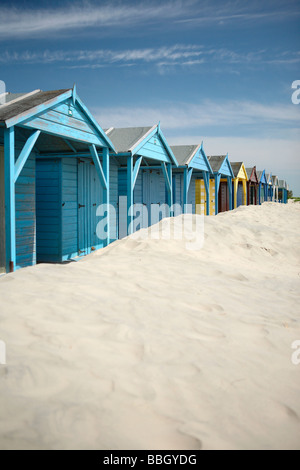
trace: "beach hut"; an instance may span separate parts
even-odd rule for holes
[[[273,189],[272,174],[270,173],[266,173],[266,179],[267,183],[266,190],[266,200],[268,201],[272,201],[273,194]]]
[[[247,178],[248,176],[247,187],[247,205],[256,205],[257,203],[258,191],[258,179],[256,171],[256,166],[252,167],[254,168],[246,168]]]
[[[246,170],[243,162],[230,162],[231,167],[234,175],[233,182],[233,207],[236,208],[242,205],[247,205],[247,184],[248,178]]]
[[[257,203],[260,205],[265,201],[267,200],[267,192],[266,194],[267,186],[267,182],[265,172],[265,170],[261,171],[257,171],[258,183],[259,181],[258,194]]]
[[[173,167],[173,203],[180,205],[184,213],[189,212],[207,215],[214,212],[214,205],[212,205],[214,200],[214,181],[210,179],[213,174],[210,164],[204,150],[203,143],[200,145],[186,145],[172,146],[171,149],[179,165],[177,169]]]
[[[118,177],[118,184],[116,189],[117,199],[119,228],[117,236],[121,238],[141,228],[154,224],[163,218],[171,215],[171,208],[173,199],[172,166],[178,167],[176,159],[165,138],[159,124],[151,127],[112,128],[106,129],[106,134],[112,142],[117,152],[115,159],[118,166],[116,170]]]
[[[99,219],[96,214],[97,206],[102,203],[108,210],[109,198],[109,151],[113,151],[113,145],[78,96],[74,85],[73,89],[46,91],[37,90],[26,94],[5,94],[0,106],[0,186],[1,230],[0,234],[1,266],[6,272],[22,267],[33,265],[37,262],[59,262],[85,254],[109,243],[109,236],[101,240],[96,235],[96,226]]]
[[[286,204],[288,200],[288,186],[285,180],[279,180],[278,191],[278,201]]]
[[[212,204],[214,207],[215,216],[220,212],[223,212],[228,210],[232,210],[233,205],[232,202],[232,180],[234,177],[233,171],[230,164],[229,160],[228,155],[214,156],[209,156],[208,159],[211,166],[213,172],[214,190],[214,198],[212,194]]]
[[[277,176],[276,175],[272,175],[272,199],[274,202],[278,202],[278,192],[279,180]]]

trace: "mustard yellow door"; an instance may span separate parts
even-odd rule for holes
[[[210,180],[210,185],[209,189],[210,195],[210,215],[215,215],[215,181],[211,179]]]
[[[206,193],[205,188],[204,181],[200,179],[196,179],[195,182],[195,200],[196,214],[203,215],[201,214],[205,215],[206,213]]]

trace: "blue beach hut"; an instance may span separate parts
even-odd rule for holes
[[[212,209],[209,213],[217,215],[220,211],[221,212],[232,210],[233,206],[232,201],[232,182],[234,175],[227,153],[227,155],[215,156],[209,156],[208,159],[211,166],[213,172],[214,190],[214,194],[211,198]]]
[[[278,201],[286,204],[288,200],[288,186],[285,180],[279,180],[278,191]]]
[[[85,254],[109,243],[109,232],[103,241],[96,236],[96,226],[99,219],[96,214],[97,206],[102,203],[107,209],[109,202],[109,151],[113,151],[114,147],[105,133],[98,124],[78,96],[75,88],[50,91],[36,90],[30,93],[6,94],[2,98],[0,108],[0,206],[1,210],[0,243],[0,266],[3,271],[11,272],[18,268],[33,265],[38,262],[59,262]]]
[[[118,184],[111,188],[114,194],[111,199],[111,204],[116,206],[116,211],[118,215],[118,232],[117,237],[121,238],[132,233],[139,228],[144,228],[157,222],[162,218],[171,215],[171,208],[173,199],[172,168],[178,166],[176,159],[164,136],[159,124],[149,127],[111,128],[106,130],[106,134],[112,142],[116,150],[115,165],[111,171],[111,177],[118,177]]]
[[[188,145],[170,146],[175,156],[179,166],[173,169],[173,192],[174,196],[173,200],[174,204],[178,204],[182,207],[182,212],[189,212],[188,207],[191,207],[193,213],[210,215],[210,194],[214,192],[214,184],[210,186],[210,179],[213,174],[210,164],[204,150],[203,143],[200,145]]]
[[[258,183],[259,181],[258,190],[258,204],[260,205],[265,201],[267,200],[267,181],[266,177],[265,170],[261,171],[257,171]]]

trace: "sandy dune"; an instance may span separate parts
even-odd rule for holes
[[[202,250],[186,250],[186,240],[136,240],[129,237],[77,262],[64,265],[42,265],[24,269],[0,279],[0,340],[6,341],[7,365],[0,365],[0,448],[78,449],[203,449],[300,448],[300,366],[292,363],[292,342],[300,339],[299,285],[300,277],[300,246],[299,242],[300,204],[265,203],[260,207],[242,207],[234,211],[205,219],[205,242]],[[186,216],[194,221],[197,216]]]

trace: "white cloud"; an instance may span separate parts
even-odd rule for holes
[[[188,44],[175,44],[171,46],[163,46],[155,48],[128,49],[120,50],[105,49],[68,51],[66,50],[46,50],[39,52],[26,51],[20,52],[12,52],[4,51],[0,52],[0,63],[9,64],[9,63],[48,64],[61,64],[62,67],[71,69],[84,68],[89,68],[93,69],[107,67],[129,66],[143,64],[154,64],[159,72],[172,72],[175,66],[195,67],[200,66],[205,63],[215,64],[219,67],[222,66],[222,71],[229,69],[234,65],[239,64],[264,67],[268,64],[272,65],[293,64],[300,62],[300,52],[296,51],[284,51],[280,53],[277,51],[260,50],[241,54],[224,48],[218,49],[206,47],[202,45]]]
[[[170,27],[173,21],[175,29],[181,22],[181,27],[196,28],[200,25],[210,25],[214,23],[220,26],[234,22],[280,21],[286,18],[299,15],[299,9],[296,8],[294,3],[276,1],[268,2],[247,2],[243,1],[225,2],[203,0],[199,2],[195,0],[171,0],[164,2],[157,1],[135,3],[129,2],[108,2],[104,5],[94,1],[69,2],[67,6],[43,8],[39,7],[31,8],[23,8],[14,6],[1,8],[0,38],[5,39],[27,37],[47,36],[56,33],[81,32],[90,33],[93,28],[98,28],[98,33],[104,30],[111,34],[115,34],[117,28],[131,28],[135,26],[141,27],[145,24],[163,24]]]
[[[299,122],[300,114],[300,107],[293,105],[264,105],[259,103],[247,101],[230,101],[221,103],[207,100],[197,104],[180,103],[172,104],[163,104],[159,107],[133,107],[129,108],[125,106],[94,109],[93,112],[102,126],[109,127],[112,125],[116,127],[122,127],[152,124],[161,121],[163,127],[169,130],[192,129],[210,126],[215,127],[219,126],[224,127],[248,125],[257,126],[278,125],[284,127],[296,127]]]
[[[299,157],[300,143],[300,133],[297,127],[300,116],[300,107],[294,105],[286,106],[263,105],[259,103],[249,102],[229,102],[219,103],[207,101],[198,105],[188,104],[165,105],[160,108],[135,107],[131,108],[125,107],[92,109],[93,113],[102,127],[124,127],[150,125],[161,122],[162,129],[170,145],[198,144],[204,141],[204,149],[208,155],[228,153],[231,161],[244,161],[246,165],[250,167],[256,165],[258,169],[264,169],[288,181],[294,193],[300,195],[300,161]],[[250,124],[263,133],[264,137],[247,135]],[[223,134],[228,129],[227,136],[218,137],[218,132]],[[209,136],[204,135],[209,127]],[[278,126],[276,131],[271,127]],[[213,133],[217,137],[210,137]]]
[[[172,1],[149,4],[142,2],[138,4],[106,2],[108,4],[101,4],[93,2],[85,2],[71,3],[67,6],[52,8],[46,8],[23,9],[15,7],[2,7],[1,12],[0,37],[7,39],[12,37],[35,36],[42,36],[61,31],[65,33],[76,30],[78,31],[95,27],[100,28],[110,28],[114,26],[132,26],[138,24],[165,19],[177,18],[181,16],[183,11],[183,3],[178,0]]]

